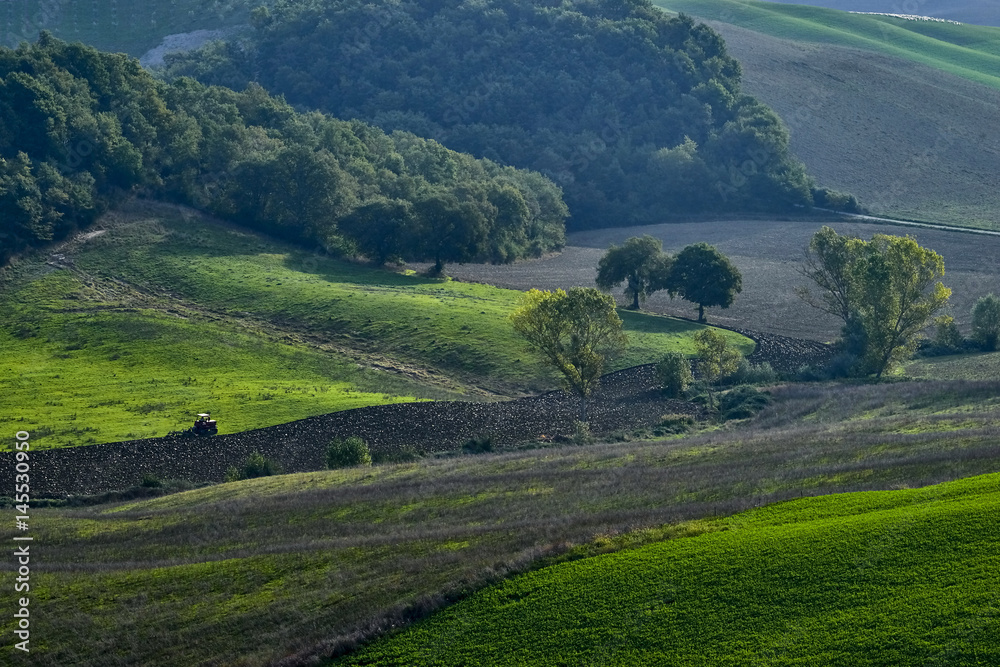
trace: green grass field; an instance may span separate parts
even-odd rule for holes
[[[391,272],[315,254],[173,207],[142,203],[105,219],[105,232],[65,247],[66,268],[57,269],[38,260],[22,262],[4,281],[5,293],[0,298],[0,386],[3,422],[32,433],[41,448],[164,435],[189,424],[196,412],[211,411],[224,433],[266,426],[341,409],[421,398],[487,398],[557,388],[557,378],[526,349],[506,319],[522,295],[518,291]],[[703,326],[650,314],[622,312],[631,341],[628,352],[609,367],[609,371],[658,360],[667,351],[693,352],[692,336]],[[754,344],[736,333],[723,332],[747,354]]]
[[[358,665],[550,665],[564,664],[669,665],[830,664],[875,665],[983,665],[1000,663],[1000,555],[1000,531],[994,517],[1000,509],[1000,475],[989,475],[915,490],[837,495],[782,503],[706,524],[701,535],[560,565],[523,575],[481,592],[405,632],[333,664]]]
[[[1000,28],[898,19],[884,16],[861,15],[818,7],[761,2],[754,0],[654,0],[654,4],[671,12],[683,12],[702,19],[724,22],[783,39],[831,44],[869,50],[914,61],[995,88],[1000,88]]]
[[[974,353],[917,359],[905,365],[903,370],[906,376],[915,378],[937,380],[993,380],[1000,377],[1000,352],[982,353]]]
[[[424,459],[412,463],[278,476],[207,487],[158,498],[94,507],[32,509],[32,535],[43,548],[45,567],[32,572],[33,651],[48,664],[85,665],[270,664],[291,653],[313,654],[409,621],[513,572],[693,535],[701,536],[623,553],[613,569],[632,579],[608,581],[609,600],[593,605],[594,616],[577,614],[579,600],[565,603],[563,619],[542,619],[559,645],[548,664],[600,664],[602,655],[592,642],[615,639],[604,665],[629,659],[631,625],[646,618],[647,649],[663,638],[696,646],[675,649],[683,657],[714,636],[716,651],[743,636],[735,655],[772,657],[790,630],[789,664],[821,664],[828,653],[802,657],[855,631],[862,641],[898,646],[901,652],[873,655],[906,658],[913,636],[934,657],[967,628],[975,639],[983,607],[973,593],[995,596],[996,544],[962,542],[972,533],[995,538],[996,496],[965,487],[787,503],[727,521],[723,517],[785,499],[847,491],[914,487],[997,471],[998,383],[923,383],[852,387],[790,386],[773,390],[776,401],[753,421],[693,436],[657,441],[615,443]],[[657,582],[649,573],[656,563],[669,567],[674,604],[646,615],[635,613]],[[911,603],[923,614],[930,598],[943,602],[938,617],[916,616],[912,626],[898,621],[894,609]],[[760,616],[749,634],[726,633],[734,616],[722,604]],[[492,641],[473,633],[466,651],[460,639],[438,638],[460,657]],[[956,546],[939,554],[956,573],[943,578],[930,570],[935,549],[949,540]],[[587,585],[600,583],[607,560],[580,561],[573,572],[594,574]],[[872,607],[847,608],[865,595],[887,608],[880,616]],[[926,574],[924,587],[892,588],[915,573]],[[539,645],[512,625],[503,625],[525,641],[525,661]],[[939,623],[940,635],[923,633],[928,622]],[[625,623],[600,629],[616,613]],[[849,583],[841,593],[827,589],[836,581]],[[810,607],[818,599],[830,599],[829,608]],[[11,526],[0,530],[0,539],[11,539]],[[911,509],[914,523],[897,523]],[[677,622],[666,631],[659,624],[667,618]],[[481,623],[470,615],[470,634]],[[858,628],[864,618],[877,625]]]

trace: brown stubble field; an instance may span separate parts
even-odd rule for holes
[[[871,223],[773,220],[760,219],[678,223],[585,231],[568,235],[568,247],[559,255],[508,265],[453,265],[446,268],[455,279],[479,281],[517,289],[550,289],[593,285],[597,263],[608,246],[645,233],[662,240],[665,251],[675,253],[688,244],[706,241],[731,258],[743,275],[743,291],[729,309],[710,308],[705,312],[710,323],[826,342],[839,336],[839,320],[806,305],[795,294],[795,288],[807,282],[798,272],[811,235],[826,223],[840,233],[869,238],[876,233],[913,236],[922,246],[935,250],[944,257],[946,272],[943,282],[953,289],[950,310],[965,335],[969,333],[972,306],[979,297],[991,292],[1000,294],[1000,236]],[[645,309],[658,313],[693,318],[697,316],[696,307],[679,299],[672,300],[664,293],[656,293],[646,302]]]

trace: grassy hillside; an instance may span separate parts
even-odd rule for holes
[[[0,355],[3,420],[34,433],[40,446],[61,446],[161,435],[187,424],[194,412],[211,411],[225,433],[269,425],[335,410],[401,400],[501,395],[557,388],[557,379],[528,352],[505,319],[520,300],[520,292],[384,271],[315,254],[170,206],[137,204],[98,223],[99,228],[62,248],[62,260],[24,262],[5,279]],[[642,313],[623,313],[632,344],[608,371],[658,360],[668,350],[693,353],[692,337],[701,325]],[[754,344],[740,335],[724,332],[747,354]]]
[[[745,665],[766,659],[768,664],[949,665],[993,664],[1000,660],[996,591],[1000,585],[1000,532],[993,517],[1000,508],[1000,475],[990,475],[915,490],[839,495],[801,500],[755,510],[706,525],[710,533],[554,567],[528,574],[484,591],[404,633],[336,664],[367,665],[505,665],[600,664]]]
[[[697,561],[697,539],[655,547],[690,559],[687,578],[671,595],[683,609],[718,609],[707,594],[700,602],[688,593],[720,590],[706,582],[735,578],[723,599],[767,613],[758,629],[777,652],[783,632],[829,622],[815,641],[834,636],[869,611],[832,617],[805,607],[830,579],[856,563],[854,584],[830,599],[843,606],[865,585],[876,598],[890,600],[880,578],[897,557],[911,558],[915,573],[927,546],[945,538],[965,539],[970,520],[996,513],[995,496],[981,492],[980,507],[945,490],[958,514],[940,513],[918,492],[892,499],[830,501],[834,505],[804,505],[803,516],[782,515],[782,506],[730,522],[708,520],[784,499],[846,491],[913,487],[1000,470],[995,428],[1000,424],[998,383],[913,383],[850,388],[795,386],[774,390],[776,402],[748,424],[691,437],[423,460],[410,464],[263,478],[114,506],[32,510],[32,534],[45,548],[45,569],[32,574],[32,627],[46,643],[38,652],[48,664],[265,664],[291,653],[320,654],[400,624],[545,556],[575,558],[707,531],[731,549],[730,570],[711,570],[723,559]],[[966,626],[972,631],[983,606],[968,596],[966,617],[941,606],[942,634],[927,637],[929,651]],[[978,580],[929,576],[924,593],[953,604]],[[956,571],[982,577],[980,590],[989,592],[997,563],[974,540],[950,551],[982,558],[982,565]],[[783,612],[774,608],[784,597],[765,598],[748,594],[798,584],[808,575],[818,581]],[[577,641],[623,636],[619,627],[600,634],[583,628],[552,635],[569,648]],[[914,523],[897,523],[892,508],[912,501]],[[826,540],[857,528],[853,552]],[[889,519],[882,527],[863,518],[878,502]],[[810,633],[792,633],[788,649],[808,647]],[[762,578],[750,580],[734,566],[745,563]],[[649,607],[650,624],[671,611]],[[627,584],[648,593],[651,579]],[[868,619],[895,623],[894,616],[871,614]],[[618,589],[623,605],[635,600],[627,590]],[[567,608],[567,618],[586,622],[586,617]],[[786,519],[798,521],[783,532],[777,524]],[[625,654],[614,653],[607,661],[616,665]],[[622,618],[636,619],[632,609],[624,608]],[[786,576],[767,564],[785,565]],[[772,536],[775,549],[762,548]]]
[[[1000,28],[937,22],[915,21],[882,16],[853,14],[819,7],[780,4],[746,0],[657,0],[656,4],[668,10],[687,13],[702,19],[719,21],[787,40],[815,42],[865,49],[913,61],[996,88],[1000,88]]]

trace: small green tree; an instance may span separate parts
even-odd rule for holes
[[[730,346],[727,338],[714,330],[706,328],[694,336],[694,340],[697,352],[699,373],[709,384],[709,408],[714,407],[712,384],[720,378],[733,374],[738,369],[743,358],[741,353]]]
[[[859,357],[853,371],[862,374],[875,374],[876,378],[910,355],[916,347],[918,334],[929,324],[935,313],[946,305],[952,291],[935,279],[944,275],[944,263],[940,255],[919,245],[912,238],[877,234],[869,241],[838,234],[829,227],[824,227],[812,237],[802,273],[819,287],[819,295],[812,295],[807,287],[796,291],[810,305],[841,318],[845,324],[844,347]]]
[[[697,243],[686,247],[675,257],[665,285],[671,296],[677,295],[690,302],[697,304],[699,309],[698,322],[705,322],[704,308],[714,306],[728,308],[742,290],[742,276],[734,264],[714,247],[705,243]]]
[[[934,343],[939,349],[947,351],[958,351],[962,348],[963,342],[962,336],[952,316],[948,315],[942,315],[934,319],[935,325],[935,332]]]
[[[606,359],[621,353],[627,344],[627,338],[622,329],[623,324],[615,309],[614,299],[596,289],[575,287],[566,292],[562,290],[550,291],[530,290],[524,297],[521,305],[510,317],[513,327],[546,361],[562,375],[565,389],[580,396],[580,421],[587,422],[587,399],[599,385]]]
[[[228,469],[226,475],[226,481],[237,481],[278,474],[280,473],[280,467],[273,461],[265,457],[258,451],[253,451],[241,468],[233,466]]]
[[[344,439],[334,438],[327,447],[326,458],[327,466],[332,469],[357,466],[372,466],[372,457],[368,445],[363,439],[357,436],[351,436]]]
[[[683,354],[672,352],[666,354],[656,367],[656,374],[661,383],[664,395],[673,398],[680,398],[686,389],[693,381],[689,360]]]
[[[630,309],[638,311],[641,302],[658,290],[665,289],[672,263],[671,257],[662,251],[662,242],[651,236],[628,238],[622,246],[611,246],[599,262],[596,283],[600,290],[607,292],[625,283],[624,295],[631,301]]]
[[[991,351],[996,350],[1000,339],[1000,299],[991,293],[978,299],[972,310],[972,325],[973,337],[984,350]]]

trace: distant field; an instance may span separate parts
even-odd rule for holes
[[[986,515],[981,537],[995,536],[995,496],[983,490],[977,503],[948,491],[955,513],[930,514],[933,491],[780,506],[727,522],[711,520],[780,500],[845,491],[915,487],[1000,470],[1000,387],[999,383],[931,382],[849,387],[797,385],[774,389],[775,402],[752,421],[692,437],[517,451],[502,454],[425,459],[409,464],[289,475],[214,486],[155,499],[86,508],[32,509],[32,536],[45,547],[45,567],[32,572],[32,613],[48,665],[102,664],[111,645],[119,664],[172,667],[178,664],[269,664],[293,652],[311,653],[351,644],[347,637],[369,636],[392,623],[400,626],[447,601],[543,559],[578,558],[687,535],[712,534],[652,547],[692,565],[675,585],[675,609],[725,612],[715,604],[759,604],[761,641],[773,641],[797,627],[818,632],[792,633],[790,651],[816,646],[865,617],[893,628],[920,630],[863,606],[846,609],[859,585],[882,597],[892,571],[912,575],[933,562],[926,550],[952,538],[957,547],[940,551],[942,559],[965,550],[975,563],[927,580],[926,597],[900,597],[924,611],[927,600],[941,601],[941,635],[926,636],[930,652],[965,628],[978,633],[979,602],[967,592],[979,582],[983,595],[995,595],[996,546],[981,554],[975,540],[965,543],[969,524]],[[604,622],[607,606],[620,596],[622,622],[648,618],[654,636],[668,636],[659,624],[671,610],[627,606],[662,579],[637,577],[581,615],[576,604],[566,607],[567,620]],[[552,622],[553,639],[600,663],[583,642],[616,637],[621,627],[575,632]],[[843,609],[843,627],[806,603],[828,593],[832,610]],[[713,628],[715,615],[697,621],[687,616],[676,632]],[[646,558],[627,551],[617,563],[643,574]],[[706,539],[716,546],[701,560],[683,552]],[[840,593],[826,589],[830,581],[855,582]],[[954,613],[954,600],[966,601],[967,616]],[[876,503],[881,503],[884,529],[874,522]],[[856,536],[842,544],[836,526]],[[817,584],[788,598],[806,580]],[[13,525],[0,530],[0,539],[10,539]],[[10,635],[10,620],[0,622],[0,632]],[[457,638],[440,640],[447,646],[462,646]],[[618,664],[621,653],[612,653],[606,664]]]
[[[779,4],[744,0],[656,0],[655,4],[669,10],[687,13],[700,18],[728,23],[783,39],[817,42],[864,49],[910,60],[996,88],[1000,89],[1000,28],[898,19],[892,17],[854,14],[818,7]]]
[[[926,358],[913,361],[905,366],[906,375],[917,378],[936,380],[993,380],[1000,377],[1000,351],[990,353],[977,353]]]
[[[157,436],[188,425],[197,411],[211,411],[225,433],[265,426],[345,408],[420,398],[492,398],[558,388],[557,378],[527,350],[506,319],[522,297],[518,291],[396,273],[314,254],[171,206],[136,204],[99,222],[99,234],[67,244],[60,269],[39,261],[24,261],[8,277],[0,304],[5,316],[0,331],[0,360],[3,419],[35,434],[40,446],[60,446]],[[608,372],[658,360],[667,350],[693,354],[692,336],[704,326],[648,313],[623,313],[631,343],[626,354],[609,365]],[[747,354],[754,344],[736,333],[724,332]]]
[[[142,2],[138,0],[105,0],[90,2],[67,0],[7,0],[0,7],[0,45],[15,46],[22,41],[35,41],[40,30],[48,30],[61,39],[68,41],[81,41],[106,51],[123,52],[138,57],[159,44],[164,36],[204,29],[220,29],[249,23],[249,9],[263,3],[256,0],[172,0],[168,2]]]
[[[997,664],[1000,660],[996,591],[1000,586],[1000,531],[994,517],[1000,509],[1000,475],[988,475],[921,489],[826,496],[769,506],[703,525],[704,534],[544,569],[508,581],[481,592],[405,632],[332,665],[532,665],[581,664],[650,665],[846,664],[875,666]]]

